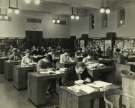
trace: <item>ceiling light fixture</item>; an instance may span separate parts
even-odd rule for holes
[[[72,6],[72,15],[70,17],[71,20],[79,20],[80,19],[79,15],[75,15],[74,12],[74,8]],[[77,9],[76,14],[78,14],[78,10]]]
[[[9,10],[0,8],[0,20],[4,21],[8,21],[9,19],[8,14],[7,16],[7,11]],[[2,10],[3,10],[3,11],[2,12]]]
[[[16,0],[16,6],[14,7],[11,6],[11,0],[9,0],[9,3],[8,14],[10,14],[14,12],[14,14],[18,15],[19,13],[20,15],[20,12],[18,4],[18,0]]]
[[[31,0],[25,0],[23,1],[27,4],[29,4],[33,1]]]
[[[34,4],[36,5],[40,5],[41,1],[39,0],[34,0]]]
[[[36,5],[40,5],[41,4],[41,0],[25,0],[23,1],[27,4],[31,4],[32,2]]]
[[[56,24],[60,24],[61,23],[60,16],[57,16],[59,17],[54,19],[53,18],[52,23]]]
[[[101,8],[99,10],[100,13],[102,14],[106,13],[104,14],[110,14],[111,13],[111,9],[108,7],[107,6],[108,2],[107,4],[107,0],[105,3],[105,0],[102,0],[101,3]]]
[[[107,13],[105,14],[110,14],[111,11],[109,7],[107,8],[106,8],[105,12]]]

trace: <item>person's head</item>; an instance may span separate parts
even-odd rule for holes
[[[69,51],[67,50],[65,50],[64,53],[65,56],[69,56]]]
[[[76,73],[78,74],[82,74],[86,68],[86,65],[84,63],[80,62],[78,62],[75,67]]]
[[[52,59],[52,57],[49,53],[45,58],[46,59],[50,62],[54,61]]]
[[[26,50],[25,55],[28,57],[30,57],[30,51],[28,50]]]

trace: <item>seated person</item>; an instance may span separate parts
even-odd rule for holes
[[[85,63],[90,62],[88,61],[92,60],[92,58],[90,54],[85,54],[85,57],[84,57],[82,62]]]
[[[15,48],[12,50],[12,54],[10,55],[9,56],[9,60],[17,61],[22,59],[21,58],[21,57],[17,51],[17,48]]]
[[[75,69],[76,73],[76,79],[74,80],[83,80],[84,82],[83,81],[84,84],[87,83],[93,82],[94,80],[93,76],[89,74],[87,69],[84,63],[80,62],[79,61],[76,65]],[[91,107],[89,108],[94,108],[94,102],[95,102],[92,98],[91,103]]]
[[[33,62],[30,56],[30,51],[26,51],[26,53],[24,57],[22,58],[21,63],[21,67],[26,67],[31,66],[31,62],[32,64]]]
[[[42,59],[38,62],[37,69],[38,72],[44,71],[48,71],[46,70],[49,69],[53,70],[54,69],[53,66],[54,68],[52,61],[52,59],[50,55],[48,55]],[[49,79],[48,88],[47,86],[46,94],[49,94],[57,92],[56,91],[56,79],[55,78],[53,79]]]
[[[37,71],[39,72],[47,69],[51,69],[49,68],[53,69],[52,57],[49,55],[47,55],[47,56],[40,60],[39,61],[37,65]]]
[[[69,55],[69,54],[66,50],[64,53],[60,55],[60,63],[69,63],[73,62],[73,61]]]
[[[35,47],[37,46],[33,46],[31,49],[32,55],[38,55],[38,48]]]
[[[77,50],[75,53],[75,57],[76,61],[82,61],[83,56],[82,53],[81,49]]]
[[[76,75],[76,76],[75,80],[83,80],[85,82],[93,82],[93,76],[89,74],[87,69],[84,63],[80,62],[78,62],[75,67]]]

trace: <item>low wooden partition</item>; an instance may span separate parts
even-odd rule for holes
[[[13,79],[13,75],[14,67],[15,65],[19,65],[20,63],[20,61],[10,61],[8,60],[4,62],[4,74],[5,78],[9,81],[12,81]]]
[[[108,108],[104,106],[100,102],[99,103],[100,99],[104,97],[104,92],[96,91],[89,93],[87,93],[83,91],[75,92],[69,89],[67,88],[69,87],[61,87],[59,93],[60,97],[59,95],[59,108]],[[114,87],[115,88],[110,88],[110,90],[107,90],[105,91],[107,96],[117,95],[121,94],[121,91]]]
[[[29,73],[28,76],[28,97],[29,99],[34,105],[39,106],[47,104],[49,100],[48,98],[48,94],[47,96],[46,92],[50,83],[50,79],[54,79],[57,80],[64,77],[64,73],[54,74],[43,73],[41,74],[40,72],[40,74],[36,72],[37,73]]]
[[[4,62],[9,58],[7,57],[0,57],[0,74],[3,74],[4,72]]]
[[[122,95],[123,93],[122,100],[122,104],[124,107],[125,108],[135,108],[135,73],[128,71],[130,72],[123,72],[122,75],[122,89],[123,90],[122,93],[123,91]]]
[[[31,66],[27,67],[21,67],[20,65],[16,65],[15,67],[14,65],[13,78],[13,84],[15,88],[19,90],[26,89],[27,88],[28,76],[29,71],[30,72],[34,72],[36,68],[34,66],[32,67],[33,66],[29,67]]]

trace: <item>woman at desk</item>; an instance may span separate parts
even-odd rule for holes
[[[9,60],[11,60],[16,61],[21,60],[21,55],[19,55],[16,48],[15,47],[12,51],[12,53],[13,54],[9,55]]]
[[[26,53],[24,57],[22,58],[21,63],[21,67],[26,67],[31,66],[33,62],[30,56],[30,51],[26,51]]]

